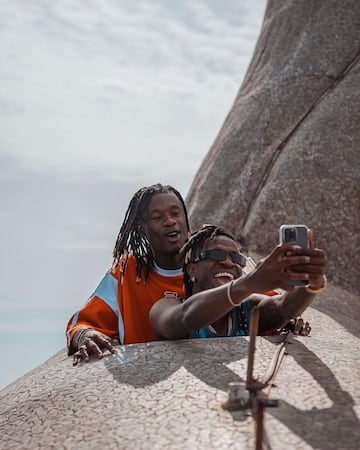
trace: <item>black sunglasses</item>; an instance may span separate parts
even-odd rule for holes
[[[217,261],[224,261],[229,256],[233,263],[240,265],[242,267],[246,267],[246,257],[243,255],[235,251],[227,252],[229,251],[214,249],[210,249],[212,250],[207,250],[202,252],[195,258],[193,262],[198,262],[207,259],[211,259]]]

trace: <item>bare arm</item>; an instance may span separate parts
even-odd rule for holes
[[[258,305],[260,314],[259,321],[259,333],[280,328],[284,326],[292,319],[301,315],[313,301],[315,295],[307,292],[305,288],[297,288],[296,290],[283,294],[273,296],[259,295],[254,295],[249,298],[250,305],[250,309],[256,305]]]
[[[198,329],[213,323],[230,311],[233,307],[229,302],[227,296],[227,285],[226,285],[200,292],[191,296],[183,304],[176,300],[164,298],[155,303],[150,310],[149,319],[156,338],[177,339],[185,338],[191,330]],[[243,290],[240,284],[237,288],[237,299],[243,299],[247,297],[247,291]]]
[[[232,300],[238,304],[255,292],[264,293],[279,288],[290,292],[296,289],[286,284],[286,280],[293,279],[303,279],[305,274],[306,279],[310,280],[311,276],[308,272],[299,272],[302,267],[307,269],[316,265],[313,260],[317,254],[315,250],[307,250],[305,256],[303,252],[288,245],[276,247],[274,251],[257,266],[255,270],[245,277],[235,280],[231,286],[230,293],[228,284],[194,294],[183,303],[173,299],[160,299],[151,309],[149,319],[154,332],[158,338],[177,339],[186,337],[190,330],[201,328],[215,322],[228,313],[233,307],[229,301],[228,294],[230,294]],[[296,316],[296,311],[303,311],[310,303],[313,297],[303,291],[303,295],[295,294],[295,306],[290,297],[285,296],[281,306],[278,299],[271,297],[263,298],[261,305],[264,326],[269,323],[273,329],[278,322],[285,324],[289,319]],[[274,312],[282,318],[273,318]],[[304,295],[308,299],[304,301]],[[283,253],[287,254],[285,259]]]

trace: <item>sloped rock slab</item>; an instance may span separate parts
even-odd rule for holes
[[[0,391],[0,449],[200,449],[255,449],[255,428],[253,418],[248,411],[230,412],[222,408],[230,382],[246,380],[248,338],[240,337],[188,341],[158,342],[117,347],[117,354],[106,356],[103,360],[72,367],[72,361],[63,349],[43,364]],[[272,449],[358,449],[360,440],[360,355],[359,336],[348,331],[358,325],[347,318],[349,328],[345,327],[319,311],[309,308],[306,317],[314,328],[310,337],[292,338],[270,396],[281,400],[278,407],[265,409],[265,426]],[[277,347],[278,337],[258,338],[255,359],[255,375],[264,375]]]
[[[252,59],[234,102],[213,144],[204,158],[188,192],[186,200],[192,229],[206,223],[224,224],[246,248],[260,254],[268,254],[278,242],[278,227],[284,223],[305,223],[313,230],[316,245],[326,251],[328,256],[327,273],[329,280],[355,293],[360,293],[359,267],[360,263],[360,160],[359,156],[360,140],[360,2],[356,0],[339,1],[298,0],[294,1],[268,0],[263,25]]]

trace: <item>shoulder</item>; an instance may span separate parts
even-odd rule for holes
[[[166,291],[163,297],[156,301],[152,306],[150,312],[150,316],[152,315],[153,316],[161,312],[161,313],[179,305],[180,305],[186,300],[184,299],[179,297],[177,293],[175,292],[170,291]]]
[[[115,267],[112,267],[110,271],[111,274],[118,279],[131,277],[135,277],[136,275],[136,261],[134,256],[132,255],[128,255],[130,256],[123,256]]]
[[[179,297],[178,293],[174,291],[165,291],[164,293],[164,297],[158,300],[156,303],[160,305],[164,305],[165,307],[168,305],[178,305],[183,303],[187,300],[185,298]]]

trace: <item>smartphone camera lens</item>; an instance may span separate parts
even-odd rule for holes
[[[291,242],[296,241],[296,229],[294,228],[287,228],[289,229],[285,229],[285,242]]]

